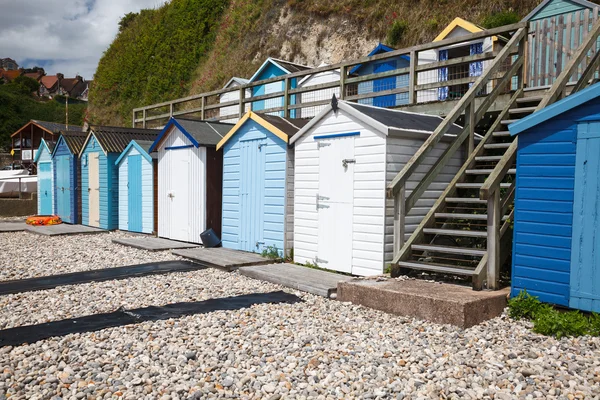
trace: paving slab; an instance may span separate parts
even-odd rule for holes
[[[25,222],[19,221],[18,222],[10,221],[11,222],[5,221],[7,222],[0,222],[0,233],[5,232],[15,232],[22,231],[26,230],[28,226]]]
[[[507,297],[510,292],[510,288],[494,291],[474,291],[470,287],[450,284],[411,279],[404,280],[390,279],[380,281],[372,279],[356,280],[341,282],[338,286],[337,298],[341,301],[350,302],[393,314],[415,318],[443,324],[450,324],[463,328],[467,328],[501,315],[507,304]]]
[[[172,254],[187,258],[202,265],[224,269],[228,271],[234,270],[241,267],[248,266],[270,264],[277,261],[265,258],[258,254],[254,253],[222,248],[223,247],[213,248],[206,248],[200,247],[189,249],[177,249],[172,251]]]
[[[287,264],[278,264],[248,267],[244,267],[239,269],[240,274],[253,278],[266,281],[328,298],[337,291],[338,283],[348,281],[353,279],[352,277],[316,269],[285,263]]]
[[[88,226],[80,225],[63,224],[42,226],[27,226],[26,231],[33,233],[48,236],[72,235],[85,234],[89,234],[104,233],[109,231],[98,228]]]
[[[152,237],[148,236],[149,237],[129,238],[113,239],[112,242],[115,243],[140,249],[151,251],[160,251],[176,249],[183,249],[200,247],[199,244],[188,243],[161,238]]]

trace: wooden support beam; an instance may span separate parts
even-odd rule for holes
[[[395,257],[399,252],[404,242],[404,229],[406,212],[404,207],[405,201],[405,194],[406,190],[404,185],[399,191],[394,198],[394,243],[393,241],[394,251],[393,253]]]
[[[415,104],[417,100],[417,93],[415,89],[416,84],[418,80],[417,78],[416,67],[418,64],[418,54],[414,50],[410,54],[410,65],[409,70],[410,68],[409,77],[409,98],[408,100],[409,104]]]
[[[245,95],[245,89],[241,87],[240,86],[239,93],[239,112],[238,117],[241,118],[242,118],[245,113],[245,105],[244,101]]]
[[[504,178],[507,172],[513,166],[516,156],[516,152],[518,145],[518,139],[515,137],[501,159],[480,189],[480,199],[487,201],[494,192],[498,191],[501,182]]]
[[[347,71],[347,67],[345,66],[341,66],[340,69],[340,83],[339,81],[340,87],[339,98],[343,100],[346,98],[346,87]]]
[[[205,101],[206,97],[204,96],[202,96],[201,99],[201,111],[200,109],[201,116],[201,120],[204,120],[205,118]]]
[[[487,213],[488,217],[487,226],[487,251],[488,255],[487,274],[487,285],[488,289],[494,290],[498,289],[500,268],[500,226],[501,222],[500,207],[500,193],[499,189],[492,194],[488,200]]]
[[[471,102],[467,107],[465,111],[465,115],[466,129],[468,133],[467,140],[467,156],[473,153],[475,146],[475,136],[474,138],[475,131],[475,127],[476,123],[475,118],[474,102]]]
[[[285,119],[290,117],[290,113],[289,106],[291,102],[290,95],[289,96],[290,83],[290,79],[286,77],[284,81],[284,97],[283,101],[284,115]]]

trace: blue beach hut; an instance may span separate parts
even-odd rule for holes
[[[115,162],[118,168],[119,182],[119,194],[118,213],[119,229],[135,232],[151,234],[155,231],[155,206],[154,201],[155,181],[154,169],[157,158],[157,153],[148,153],[153,141],[132,140]]]
[[[54,146],[54,142],[48,142],[44,139],[41,139],[40,145],[35,155],[34,162],[37,166],[38,207],[38,215],[48,215],[53,214],[53,184],[54,182],[52,170],[52,161],[51,156]]]
[[[78,157],[84,142],[87,136],[87,132],[81,131],[62,131],[52,154],[52,158],[54,182],[54,204],[55,214],[59,216],[63,222],[74,224],[80,223],[81,218],[80,191],[80,180]]]
[[[293,245],[293,172],[294,152],[288,146],[288,140],[309,121],[296,119],[292,120],[281,117],[254,113],[250,110],[240,120],[217,145],[217,150],[223,149],[223,190],[222,239],[223,247],[239,250],[259,253],[269,247],[276,247],[281,255],[288,252]]]
[[[543,301],[582,310],[600,312],[600,216],[597,208],[600,203],[600,84],[595,84],[509,126],[510,133],[518,136],[512,276],[512,296],[525,289]]]
[[[159,134],[159,130],[115,127],[105,126],[92,126],[80,153],[80,164],[82,193],[81,194],[82,224],[110,230],[118,228],[118,169],[115,163],[121,154],[132,140],[139,140],[154,141]]]

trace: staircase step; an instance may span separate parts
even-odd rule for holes
[[[509,114],[517,114],[532,113],[535,111],[536,107],[534,106],[532,107],[522,107],[511,109],[509,109]]]
[[[507,142],[509,143],[498,143],[484,144],[484,148],[487,149],[506,149],[511,146],[511,142]]]
[[[541,96],[533,96],[529,97],[523,97],[516,100],[518,104],[529,103],[539,103],[544,98]]]
[[[440,253],[453,254],[473,256],[484,256],[487,250],[466,248],[450,246],[446,246],[427,244],[413,244],[411,247],[412,250],[416,250],[434,252]]]
[[[518,119],[509,119],[505,120],[502,120],[501,123],[503,125],[509,125],[518,121],[520,120]]]
[[[508,131],[496,131],[492,133],[493,138],[494,137],[510,137],[510,132]]]
[[[482,200],[478,198],[465,198],[449,197],[445,199],[445,202],[450,203],[462,203],[481,204],[487,204],[487,200]]]
[[[496,156],[481,156],[475,157],[475,161],[498,161],[503,157],[500,155]]]
[[[437,228],[424,228],[423,231],[426,234],[433,234],[449,236],[473,237],[482,238],[487,238],[487,231],[456,230]]]
[[[480,220],[487,221],[487,214],[479,214],[459,213],[435,213],[435,218],[455,219],[476,220]],[[503,216],[502,220],[506,220],[509,216]]]
[[[470,269],[465,269],[452,266],[435,264],[431,264],[416,262],[410,262],[402,261],[398,263],[398,267],[418,270],[455,275],[474,276],[474,270]]]
[[[488,175],[492,173],[494,169],[468,169],[470,170],[466,170],[466,174],[471,175]],[[516,169],[509,169],[506,174],[510,174],[512,175],[516,174]]]
[[[484,183],[458,183],[454,186],[457,188],[468,189],[477,189],[482,187]],[[511,184],[509,183],[501,183],[500,186],[502,188],[509,188]]]

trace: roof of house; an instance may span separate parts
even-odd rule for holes
[[[397,50],[393,48],[379,42],[367,56],[368,57],[383,53],[394,51]],[[357,73],[361,68],[362,68],[363,64],[358,64],[351,68],[349,72],[351,74]],[[407,55],[400,55],[400,57],[406,60],[410,60],[410,57]]]
[[[270,57],[268,57],[247,82],[252,82],[256,80],[256,79],[269,63],[273,64],[277,66],[281,69],[287,74],[311,69],[312,67],[283,60],[277,59]]]
[[[131,148],[136,148],[141,155],[151,163],[153,159],[157,159],[158,157],[156,152],[150,152],[150,150],[154,142],[155,141],[143,140],[133,140],[129,143],[115,162],[117,166],[126,155]]]
[[[232,77],[223,87],[224,90],[234,83],[236,83],[239,85],[243,85],[248,83],[249,81],[248,79],[237,77]]]
[[[53,122],[42,121],[38,120],[31,120],[31,123],[32,122],[46,130],[53,133],[58,133],[63,130],[67,130],[68,126],[67,125]]]
[[[545,7],[553,0],[544,0],[528,14],[521,20],[523,21],[527,21],[529,20]],[[584,0],[568,0],[568,2],[577,4],[582,6],[583,7],[592,9],[597,7],[600,5]]]
[[[324,117],[336,107],[356,117],[362,121],[374,127],[385,134],[391,129],[408,132],[427,133],[433,133],[443,120],[443,118],[436,116],[383,108],[340,100],[336,100],[331,106],[325,108],[305,125],[291,140],[290,143],[294,143],[298,139],[315,125]],[[453,124],[448,129],[446,134],[453,135],[460,133],[462,129],[459,125]]]
[[[43,75],[41,71],[37,71],[39,72],[33,72],[25,73],[22,75],[33,79],[39,80]]]
[[[556,102],[508,126],[511,135],[519,134],[533,127],[549,120],[555,117],[596,98],[600,97],[600,83],[596,83],[578,92]]]
[[[65,142],[72,154],[79,154],[84,145],[88,135],[88,133],[84,131],[61,131],[61,137]]]
[[[3,76],[6,80],[10,81],[20,76],[21,72],[20,70],[6,70],[2,72],[2,78]]]
[[[434,42],[440,41],[445,39],[453,30],[459,27],[471,33],[481,32],[485,29],[471,22],[466,20],[459,17],[457,17],[447,25],[436,37],[433,41]]]
[[[339,69],[335,69],[335,70],[320,72],[304,76],[298,83],[298,87],[300,87],[314,76],[318,76],[321,74],[329,74],[336,75],[338,76],[337,80],[339,80],[340,71]],[[326,66],[330,65],[325,62],[322,62],[317,68]]]
[[[213,121],[209,121],[186,118],[172,117],[154,141],[148,151],[156,151],[161,141],[165,138],[167,133],[175,126],[192,142],[195,147],[206,146],[216,146],[232,127],[234,124]]]
[[[92,135],[94,135],[105,153],[121,153],[128,145],[133,140],[143,140],[154,141],[161,131],[153,129],[130,128],[106,126],[92,126],[83,146],[82,151]]]
[[[63,78],[60,83],[61,87],[68,93],[70,97],[77,97],[83,93],[87,87],[87,84],[79,76],[75,78]]]
[[[292,119],[249,111],[237,123],[221,140],[217,145],[217,150],[221,148],[244,124],[247,120],[252,120],[265,128],[287,143],[293,136],[297,134],[302,127],[309,123],[309,120],[297,119]]]
[[[54,87],[58,82],[58,77],[55,75],[45,75],[40,79],[40,83],[46,87],[48,89],[50,89]]]

